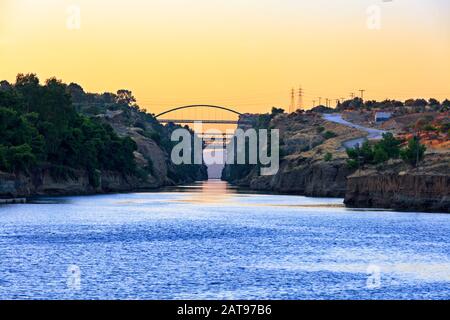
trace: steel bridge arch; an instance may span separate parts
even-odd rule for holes
[[[161,113],[155,116],[155,118],[158,118],[169,113],[184,109],[195,108],[200,107],[205,108],[218,109],[227,111],[238,115],[242,115],[243,114],[239,112],[229,108],[220,106],[212,105],[186,105],[188,106],[183,106],[174,108]]]

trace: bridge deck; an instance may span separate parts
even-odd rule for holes
[[[176,123],[181,124],[179,123],[186,124],[192,124],[197,122],[205,124],[238,124],[239,122],[236,120],[202,120],[182,119],[159,119],[157,120],[161,123]],[[240,123],[241,123],[245,123],[241,121]]]

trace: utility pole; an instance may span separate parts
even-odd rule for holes
[[[291,93],[291,102],[289,110],[289,113],[292,113],[295,107],[295,92],[294,88],[292,88]]]
[[[298,103],[297,110],[301,110],[302,109],[303,99],[303,91],[301,85],[298,92]]]
[[[349,94],[351,95],[350,96],[352,100],[355,98],[355,93],[353,92]]]
[[[312,100],[313,104],[313,108],[316,107],[316,100]]]
[[[361,98],[364,102],[364,92],[367,90],[361,89],[359,90],[361,94]]]
[[[319,105],[321,105],[321,101],[322,97],[318,97]]]
[[[329,100],[330,99],[326,98],[326,107],[329,107]]]

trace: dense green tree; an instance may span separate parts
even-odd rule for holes
[[[404,161],[412,165],[413,166],[418,166],[418,165],[423,159],[425,154],[426,148],[426,146],[425,146],[420,143],[420,139],[417,137],[415,137],[408,141],[408,146],[402,150],[401,151],[401,156]]]
[[[332,160],[333,158],[333,154],[328,152],[329,153],[326,153],[324,157],[324,161],[328,162]]]
[[[388,159],[389,161],[389,156],[387,152],[384,149],[380,148],[374,148],[373,153],[373,163],[377,163],[375,164],[386,162]]]
[[[374,147],[374,151],[381,150],[387,155],[387,159],[393,158],[395,159],[399,157],[400,151],[400,146],[402,142],[401,140],[396,139],[392,133],[384,133],[383,135],[383,139],[378,142]]]
[[[80,103],[85,102],[85,99],[86,95],[83,88],[79,85],[75,83],[70,83],[67,87],[67,92],[72,98],[72,102],[76,103]]]
[[[368,164],[379,164],[393,158],[395,159],[399,157],[400,153],[400,149],[401,141],[395,138],[392,133],[385,133],[382,140],[373,145],[368,141],[364,142],[361,148],[359,145],[354,148],[347,149],[347,154],[350,159],[349,165],[353,167],[362,167]]]
[[[80,100],[91,99],[88,95],[83,96],[84,92],[78,85],[72,84],[68,87],[60,81],[54,78],[47,80],[44,85],[40,85],[39,79],[33,74],[19,74],[15,84],[11,86],[2,86],[0,93],[0,170],[10,172],[28,172],[35,166],[41,164],[48,164],[57,175],[63,175],[67,172],[73,172],[73,169],[84,169],[88,171],[92,183],[96,184],[99,180],[99,170],[121,171],[125,174],[136,174],[136,165],[134,159],[134,152],[137,148],[135,142],[129,138],[121,138],[116,135],[111,127],[93,118],[89,118],[77,113],[71,102],[71,91],[78,92]]]
[[[27,172],[32,166],[36,164],[36,157],[33,153],[32,147],[27,144],[21,144],[23,145],[9,147],[6,154],[9,167],[10,170],[14,172],[22,171]]]
[[[322,134],[323,138],[327,139],[325,140],[331,139],[337,137],[337,134],[335,132],[331,131],[327,131]]]
[[[417,166],[419,162],[423,160],[426,149],[425,145],[421,145],[419,139],[416,137],[410,140],[407,147],[403,149],[400,148],[402,141],[397,139],[390,133],[385,133],[382,140],[374,144],[372,144],[367,141],[361,147],[358,145],[354,148],[347,149],[347,154],[349,158],[348,163],[350,167],[359,168],[369,164],[380,164],[390,159],[396,159],[400,157],[406,162],[412,165]]]

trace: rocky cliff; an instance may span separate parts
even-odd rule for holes
[[[249,175],[242,179],[234,181],[236,185],[248,187],[254,190],[265,191],[272,191],[289,194],[296,194],[317,197],[344,197],[346,190],[346,177],[353,172],[347,167],[344,159],[338,159],[328,162],[318,159],[301,156],[288,157],[283,161],[277,174],[272,176],[261,176],[257,175],[258,169],[253,169]]]
[[[323,120],[321,113],[310,112],[306,113],[282,114],[274,116],[268,123],[268,127],[280,130],[280,151],[281,155],[279,172],[272,176],[259,176],[259,166],[226,165],[222,178],[236,185],[262,191],[271,191],[321,197],[344,197],[346,189],[346,177],[354,172],[346,164],[347,157],[341,145],[345,141],[366,135],[357,130]],[[243,117],[246,122],[244,129],[248,128],[248,123],[251,118],[248,114]],[[253,117],[256,127],[258,121]]]
[[[384,208],[400,210],[415,211],[445,212],[450,214],[450,153],[442,153],[428,154],[422,164],[417,168],[412,168],[399,161],[394,161],[382,167],[374,168],[369,168],[365,170],[356,172],[348,178],[347,189],[345,199],[345,204],[350,207],[367,208]]]
[[[170,138],[172,131],[180,127],[172,124],[163,126],[147,113],[141,111],[126,109],[127,110],[108,111],[95,116],[101,119],[110,125],[118,135],[123,137],[128,136],[132,138],[137,144],[137,150],[135,153],[135,159],[138,167],[145,169],[146,179],[145,187],[150,188],[157,188],[162,186],[188,183],[199,180],[204,180],[208,179],[207,167],[204,165],[186,165],[178,166],[174,165],[170,159],[172,145]]]
[[[132,190],[147,189],[157,186],[156,185],[148,184],[137,178],[132,176],[125,176],[116,172],[103,172],[99,173],[99,181],[97,186],[93,186],[87,172],[81,170],[74,172],[74,176],[70,177],[60,178],[55,177],[46,169],[39,168],[30,174],[10,174],[0,173],[0,195],[3,197],[11,197],[9,198],[36,196],[41,195],[78,195],[115,192],[124,192]]]

